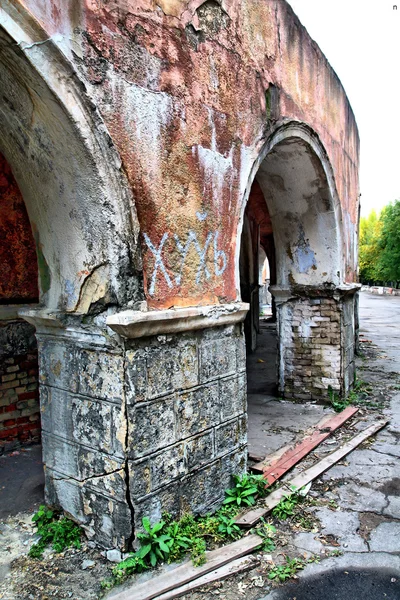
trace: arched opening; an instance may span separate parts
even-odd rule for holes
[[[242,300],[251,304],[245,323],[249,417],[249,450],[259,456],[259,449],[252,446],[252,427],[258,427],[261,412],[268,411],[268,402],[274,397],[292,398],[303,401],[318,400],[327,396],[328,385],[339,392],[342,388],[343,368],[343,347],[340,303],[335,295],[341,283],[340,226],[331,186],[323,163],[309,139],[293,135],[277,135],[261,159],[249,192],[243,219],[239,268]],[[269,290],[272,295],[272,314],[265,321],[260,298],[265,292],[262,273],[266,258],[269,266]]]
[[[40,414],[39,403],[37,346],[34,327],[18,316],[18,310],[23,306],[37,304],[39,295],[38,284],[38,271],[35,244],[24,201],[10,168],[4,156],[0,154],[0,379],[1,383],[0,402],[0,454],[20,444],[40,441]]]
[[[36,335],[39,357],[41,418],[46,501],[50,505],[62,507],[105,546],[123,546],[132,534],[132,517],[127,501],[127,474],[124,450],[126,410],[123,399],[123,349],[118,339],[109,335],[105,325],[106,316],[119,308],[143,300],[143,291],[136,260],[138,228],[134,207],[130,205],[131,193],[117,153],[101,120],[71,66],[51,40],[42,45],[34,42],[48,37],[22,8],[17,10],[6,21],[7,31],[0,26],[0,85],[2,92],[0,119],[0,150],[11,168],[29,217],[37,253],[39,303],[36,308],[19,306],[13,312],[26,320],[20,324]],[[12,386],[5,380],[1,392]]]

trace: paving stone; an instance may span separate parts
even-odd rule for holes
[[[342,486],[336,490],[338,491],[339,501],[341,507],[357,511],[370,512],[374,512],[381,514],[387,503],[386,497],[383,493],[366,486],[350,483],[352,484]]]
[[[371,551],[380,552],[400,552],[400,523],[392,522],[390,523],[386,522],[380,524],[376,529],[371,532],[369,544]]]

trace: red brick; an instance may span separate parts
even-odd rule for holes
[[[18,431],[19,431],[17,427],[16,427],[12,429],[8,429],[0,430],[0,439],[15,438],[18,436]]]
[[[18,396],[18,400],[23,400],[34,399],[38,398],[38,390],[33,390],[35,391],[20,393]]]

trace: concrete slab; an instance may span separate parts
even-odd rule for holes
[[[371,532],[369,544],[371,551],[380,552],[391,552],[396,553],[400,552],[400,523],[394,522],[390,523],[386,522],[380,524],[376,529]]]
[[[22,512],[34,511],[40,504],[44,502],[44,476],[42,459],[41,446],[36,444],[15,451],[5,455],[0,456],[0,519],[4,519]]]

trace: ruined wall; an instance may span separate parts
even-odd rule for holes
[[[178,335],[167,335],[128,341],[122,345],[115,339],[106,342],[100,332],[80,330],[78,337],[76,325],[73,336],[64,328],[39,334],[40,370],[43,441],[43,459],[46,466],[46,497],[50,503],[63,506],[99,544],[124,548],[141,525],[142,516],[148,516],[153,521],[159,520],[165,510],[177,516],[186,512],[205,513],[220,505],[232,474],[242,472],[246,465],[246,400],[244,343],[241,326],[231,326]]]
[[[0,306],[0,453],[20,443],[39,441],[40,437],[40,413],[39,404],[37,347],[33,326],[19,319],[11,317],[6,319]]]
[[[287,291],[282,291],[276,287],[271,287],[277,303],[278,341],[278,379],[279,391],[287,398],[294,398],[300,400],[319,400],[328,398],[327,388],[340,395],[346,395],[352,386],[355,372],[354,353],[354,316],[355,288],[343,286],[341,290],[333,288],[324,292],[319,288],[298,290],[297,296],[287,296]]]
[[[312,192],[288,213],[297,218],[313,204],[314,194],[331,217],[332,242],[340,241],[332,252],[297,268],[299,256],[309,255],[300,217],[296,221],[294,243],[279,266],[289,285],[298,280],[339,284],[353,279],[355,271],[355,240],[358,197],[358,136],[355,121],[341,83],[286,2],[247,0],[148,0],[119,2],[3,0],[0,18],[0,84],[4,93],[0,122],[0,146],[11,165],[25,200],[38,248],[41,308],[23,315],[37,330],[40,348],[40,376],[47,500],[68,510],[102,545],[125,547],[146,512],[155,520],[163,511],[208,510],[220,501],[233,473],[245,470],[245,358],[241,324],[246,308],[234,306],[240,296],[239,263],[240,236],[247,197],[263,158],[282,142],[280,159],[288,158],[286,137],[301,139],[299,152],[312,166]],[[314,242],[327,232],[315,209],[309,218]],[[282,172],[266,169],[265,174],[282,192]],[[230,317],[206,313],[224,306]],[[146,330],[138,336],[129,333],[139,325]],[[343,321],[340,337],[350,330]]]
[[[26,0],[26,4],[67,56],[71,56],[116,145],[134,195],[140,223],[146,295],[149,305],[155,308],[233,301],[237,298],[239,289],[236,247],[244,201],[253,165],[267,140],[278,127],[292,121],[305,123],[320,140],[332,168],[339,203],[342,234],[341,281],[353,281],[355,274],[355,244],[358,198],[358,136],[355,121],[340,81],[317,46],[310,38],[286,2],[279,0],[261,3],[254,0],[173,2],[167,0],[115,3],[84,3],[78,10],[58,0],[40,5]],[[73,35],[67,22],[75,26]]]
[[[37,350],[33,327],[17,317],[18,304],[38,301],[38,274],[35,245],[23,198],[12,174],[9,165],[0,153],[0,453],[18,443],[36,441],[40,440],[40,431],[39,396],[37,374],[38,367]]]

